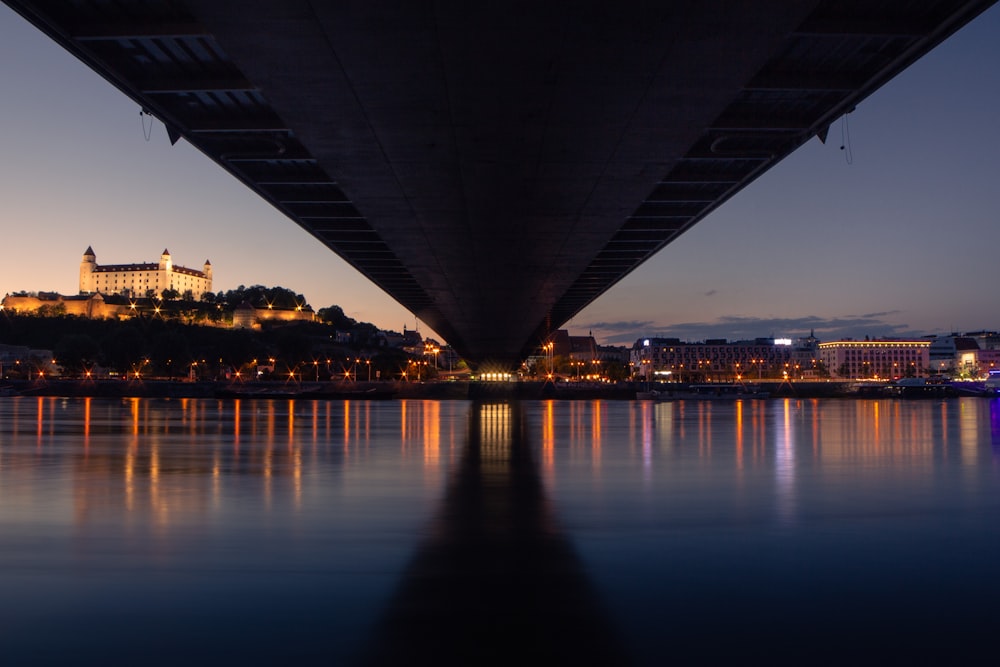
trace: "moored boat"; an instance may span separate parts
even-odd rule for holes
[[[996,369],[990,371],[984,383],[984,394],[988,396],[993,396],[1000,395],[1000,370]]]
[[[931,383],[922,378],[901,378],[886,386],[885,390],[888,395],[904,398],[939,398],[955,396],[956,392],[949,384]]]

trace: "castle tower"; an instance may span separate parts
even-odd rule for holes
[[[88,246],[83,255],[80,268],[79,293],[90,293],[96,291],[95,287],[93,274],[97,267],[95,254],[92,247]]]
[[[160,270],[164,270],[168,272],[168,273],[172,271],[172,260],[169,251],[165,248],[162,254],[159,262],[159,266]]]
[[[212,267],[209,260],[207,258],[203,267],[203,271],[205,275],[205,284],[203,292],[211,292],[213,289],[212,284],[213,280],[212,273]]]

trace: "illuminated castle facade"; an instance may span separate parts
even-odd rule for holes
[[[203,293],[212,291],[212,267],[207,259],[202,270],[191,269],[173,264],[169,251],[165,248],[158,263],[123,264],[115,265],[100,265],[96,263],[96,256],[92,248],[88,247],[85,252],[80,266],[79,290],[81,294],[101,293],[106,294],[119,294],[131,297],[157,296],[167,289],[174,290],[182,295],[189,290],[195,299],[200,298]]]

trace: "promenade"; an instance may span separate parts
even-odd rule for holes
[[[423,382],[271,382],[261,381],[238,383],[225,381],[45,379],[41,381],[8,380],[2,385],[3,395],[87,397],[210,398],[291,398],[319,400],[452,399],[526,399],[632,400],[646,386],[637,382],[606,383],[525,381],[515,382],[427,381]],[[853,383],[844,381],[802,382],[763,381],[753,383],[772,398],[790,397],[796,398],[853,397]],[[662,391],[682,389],[685,385],[672,384],[659,387]]]

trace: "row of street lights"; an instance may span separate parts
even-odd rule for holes
[[[763,378],[763,372],[766,365],[769,371],[779,372],[784,379],[801,377],[801,364],[789,362],[773,364],[768,364],[766,359],[750,359],[749,363],[751,367],[756,367],[759,380]],[[680,378],[686,373],[691,374],[711,374],[723,375],[725,371],[713,368],[713,362],[706,360],[699,360],[687,366],[683,363],[670,366],[670,373]],[[651,359],[645,358],[640,360],[638,369],[635,368],[635,361],[630,364],[634,373],[648,381],[654,373]],[[743,380],[743,365],[739,362],[733,362],[732,367],[732,377],[737,380]],[[813,360],[814,371],[817,363]],[[657,375],[661,371],[655,371]]]

